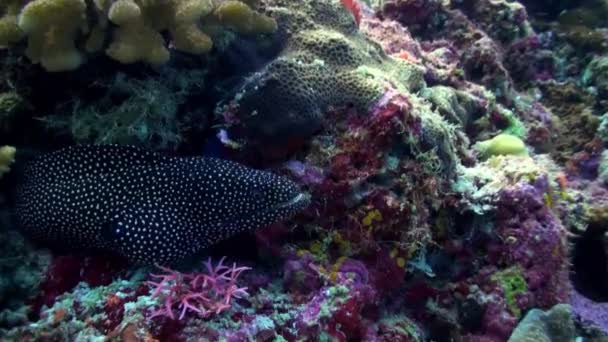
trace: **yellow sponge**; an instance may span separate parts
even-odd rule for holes
[[[2,176],[10,171],[10,166],[14,161],[14,159],[16,151],[15,147],[9,146],[4,146],[0,147],[0,178],[2,178]]]
[[[27,4],[23,9],[19,18],[19,27],[28,35],[28,46],[25,54],[35,63],[39,63],[48,71],[63,71],[76,69],[82,64],[83,58],[81,54],[76,48],[74,43],[78,31],[86,25],[86,4],[84,0],[35,0]]]

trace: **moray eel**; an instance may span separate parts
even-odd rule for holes
[[[70,147],[40,156],[27,164],[16,193],[15,211],[17,222],[28,235],[43,242],[77,248],[106,250],[123,256],[137,263],[173,263],[240,232],[254,229],[289,217],[309,205],[309,195],[300,191],[299,187],[288,179],[268,172],[252,169],[231,161],[202,157],[172,157],[129,146],[105,145],[87,145]]]

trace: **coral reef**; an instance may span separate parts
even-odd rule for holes
[[[571,299],[572,311],[581,321],[588,324],[594,328],[600,329],[604,334],[608,333],[608,306],[604,303],[599,303],[587,298],[576,291],[573,291]]]
[[[210,0],[199,0],[177,1],[102,0],[91,2],[80,0],[37,0],[26,3],[21,9],[22,1],[6,1],[0,29],[0,45],[6,46],[17,43],[23,36],[27,37],[28,45],[25,55],[34,63],[39,63],[49,72],[74,70],[83,64],[87,53],[93,53],[105,48],[106,54],[113,59],[126,64],[140,61],[155,65],[165,64],[169,59],[170,53],[162,33],[169,32],[171,45],[176,50],[193,54],[203,54],[209,52],[213,45],[211,37],[203,31],[203,23],[228,27],[244,34],[273,33],[276,29],[276,24],[273,19],[254,11],[245,3],[238,1],[225,1],[218,4]],[[105,47],[105,35],[112,35],[112,41]],[[77,46],[77,40],[86,39],[84,46]]]
[[[0,129],[3,133],[7,133],[11,131],[12,124],[15,120],[17,115],[25,106],[23,98],[18,94],[14,92],[5,92],[0,94]]]
[[[83,204],[82,221],[104,216],[95,226],[100,250],[114,254],[107,241],[130,241],[113,256],[85,246],[43,250],[29,244],[18,230],[1,230],[0,331],[1,340],[246,341],[459,341],[467,342],[605,340],[608,336],[608,150],[608,114],[606,76],[606,7],[603,1],[477,0],[455,1],[377,0],[186,0],[36,0],[0,2],[0,73],[0,144],[18,147],[15,163],[9,151],[0,188],[2,227],[17,228],[8,212],[16,210],[11,197],[30,148],[42,146],[52,149],[80,143],[138,145],[88,148],[135,152],[134,159],[152,155],[190,165],[169,179],[164,166],[148,162],[144,172],[114,154],[38,164],[35,180],[49,195],[36,191],[18,209],[39,211],[38,223],[56,218],[56,234],[76,215],[64,204],[82,200],[69,192],[93,194],[110,187],[129,208],[119,212],[110,196]],[[280,187],[241,182],[247,176],[218,170],[230,160],[275,173],[300,191],[276,203],[264,200]],[[153,268],[130,264],[120,257],[143,253],[150,262],[164,244],[189,260]],[[259,230],[243,229],[261,217],[297,205],[298,213]],[[106,228],[114,216],[129,218],[127,231]],[[197,234],[185,233],[184,215],[192,218]],[[95,184],[61,192],[63,184]],[[209,175],[196,161],[214,161]],[[111,162],[122,164],[115,172],[98,165]],[[129,186],[118,186],[117,174],[130,179]],[[70,226],[75,237],[85,236],[84,230]],[[203,202],[195,189],[210,192]],[[223,237],[198,237],[212,231]],[[165,225],[148,225],[161,217]]]
[[[104,96],[90,101],[76,99],[59,110],[64,113],[45,116],[43,120],[48,128],[60,135],[69,135],[77,143],[115,144],[144,146],[157,150],[176,150],[182,139],[178,114],[179,108],[186,100],[187,94],[201,88],[204,76],[203,72],[194,72],[183,75],[167,68],[161,78],[149,77],[142,80],[133,79],[122,73],[118,73],[106,84],[98,82],[96,86],[102,91]],[[66,116],[66,112],[72,115]]]
[[[536,309],[530,310],[526,316],[515,330],[509,339],[510,342],[521,341],[571,341],[576,339],[575,329],[570,307],[565,304],[560,304],[555,306],[546,312]]]
[[[40,63],[47,71],[55,71],[72,70],[82,65],[82,57],[75,45],[76,36],[81,27],[85,25],[86,17],[85,18],[86,4],[84,0],[39,0],[30,2],[20,11],[18,23],[19,27],[28,38],[28,43],[26,55],[33,63]]]
[[[582,76],[582,81],[584,85],[589,86],[593,86],[599,97],[604,98],[608,97],[608,78],[606,75],[608,72],[608,56],[596,56],[590,61],[585,70]]]
[[[160,297],[162,301],[159,309],[153,312],[150,318],[158,316],[165,316],[171,319],[183,319],[187,313],[195,313],[199,316],[204,318],[214,314],[217,315],[229,309],[233,298],[241,298],[248,295],[245,288],[240,288],[236,286],[237,279],[242,272],[251,269],[246,267],[236,267],[236,263],[231,267],[225,266],[222,259],[215,267],[209,259],[205,264],[206,273],[194,274],[185,274],[163,267],[164,274],[153,274],[152,277],[161,279],[157,281],[148,282],[154,287],[152,297]],[[178,317],[176,310],[181,310]]]
[[[331,107],[350,106],[363,114],[391,88],[400,91],[415,91],[423,85],[423,70],[415,64],[404,60],[395,60],[386,55],[383,50],[357,31],[353,17],[338,4],[326,3],[320,4],[310,1],[296,3],[285,1],[268,7],[268,13],[279,22],[279,34],[285,36],[287,44],[280,55],[262,70],[251,76],[236,94],[234,99],[217,110],[232,125],[241,126],[246,131],[248,143],[261,144],[263,150],[285,145],[293,149],[304,143],[321,128],[324,113]]]
[[[484,141],[477,142],[477,148],[480,154],[483,158],[487,158],[491,156],[502,155],[527,155],[527,150],[523,141],[515,136],[507,134],[499,134],[491,139]]]
[[[15,161],[15,153],[18,150],[11,146],[2,146],[0,149],[0,178],[11,170],[11,166]]]
[[[32,313],[31,307],[27,303],[30,298],[36,295],[42,278],[50,263],[51,257],[50,252],[37,250],[17,231],[11,226],[10,215],[6,207],[6,199],[0,195],[0,204],[3,208],[0,212],[0,244],[2,255],[0,259],[0,270],[3,276],[0,280],[0,330],[17,326],[28,322],[28,315]]]
[[[5,174],[9,172],[11,164],[13,164],[16,151],[15,147],[9,146],[4,146],[0,147],[0,178]]]

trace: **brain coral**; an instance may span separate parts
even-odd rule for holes
[[[267,11],[278,22],[278,32],[286,43],[280,56],[248,79],[230,104],[217,110],[234,118],[245,127],[245,131],[251,133],[249,138],[261,141],[283,143],[288,139],[306,139],[321,127],[322,113],[331,107],[351,106],[361,113],[366,113],[374,102],[380,99],[388,88],[395,88],[404,92],[414,91],[424,86],[423,77],[424,69],[408,61],[390,58],[383,50],[381,46],[359,33],[353,17],[339,2],[306,0],[300,1],[277,0],[268,2]]]

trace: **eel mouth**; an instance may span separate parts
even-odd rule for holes
[[[281,220],[300,210],[304,209],[311,203],[311,195],[305,192],[301,193],[300,192],[289,200],[266,208],[262,210],[245,213],[236,217],[231,218],[225,222],[225,224],[237,222],[240,218],[246,221],[250,220],[254,217],[275,217],[276,220]],[[278,214],[278,218],[274,216]]]
[[[299,207],[305,207],[310,203],[311,195],[308,193],[298,193],[298,194],[288,201],[280,203],[275,206],[276,209],[285,209]]]

